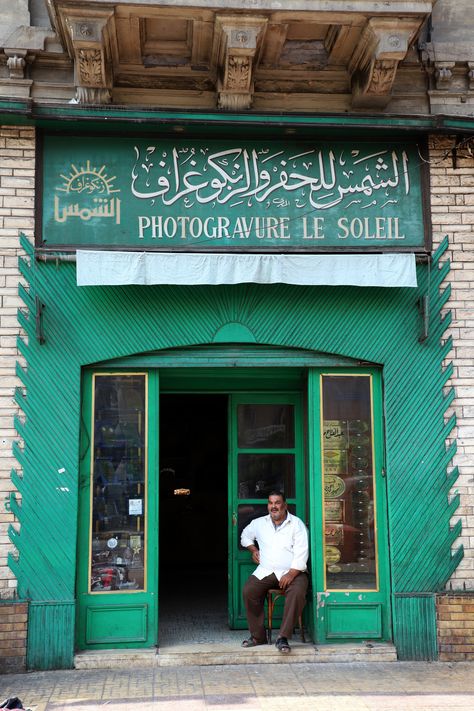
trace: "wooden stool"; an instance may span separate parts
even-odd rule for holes
[[[273,616],[274,608],[275,604],[279,597],[285,597],[285,592],[279,588],[271,588],[267,593],[268,624],[268,631],[267,635],[269,644],[273,643],[272,642],[272,628]],[[300,630],[302,643],[305,642],[304,630],[303,625],[302,619],[302,615],[299,615],[298,622]]]

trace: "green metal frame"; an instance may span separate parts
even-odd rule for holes
[[[313,473],[309,480],[310,496],[310,529],[312,536],[312,548],[316,553],[312,560],[313,602],[316,608],[316,638],[319,643],[345,641],[350,638],[381,641],[392,639],[389,556],[388,549],[386,481],[384,470],[382,387],[382,375],[380,369],[362,367],[355,369],[314,369],[309,370],[308,391],[309,471]],[[321,377],[328,374],[370,376],[372,384],[372,403],[375,489],[378,585],[377,591],[328,591],[325,587],[323,537],[322,523],[323,519],[323,478],[320,474],[322,468],[321,435]],[[341,609],[345,618],[348,611],[351,615],[350,628],[340,633],[334,630],[330,617],[331,613]]]
[[[442,389],[452,374],[452,366],[442,367],[452,347],[450,339],[442,341],[451,316],[440,317],[451,290],[439,288],[449,272],[449,262],[439,263],[448,244],[446,239],[429,264],[417,264],[418,289],[300,287],[284,285],[240,285],[228,287],[76,287],[74,263],[35,263],[33,249],[26,238],[20,240],[27,257],[20,260],[20,271],[28,287],[20,285],[19,292],[26,308],[17,315],[28,339],[19,338],[18,346],[27,366],[18,365],[17,374],[22,384],[14,396],[24,416],[15,418],[15,427],[25,447],[15,444],[13,450],[23,474],[13,471],[11,480],[21,496],[21,503],[12,493],[9,507],[21,524],[20,534],[13,525],[8,532],[17,553],[9,555],[9,564],[18,581],[18,596],[31,600],[28,645],[28,665],[39,669],[73,665],[76,560],[81,412],[81,370],[88,365],[140,353],[221,343],[227,324],[241,324],[241,343],[327,353],[383,366],[388,507],[395,642],[401,657],[434,658],[431,617],[424,615],[416,629],[409,628],[414,603],[444,587],[463,556],[462,546],[451,552],[462,526],[450,524],[460,497],[447,498],[459,472],[455,469],[446,474],[456,446],[445,447],[456,420],[443,418],[455,395],[452,390],[445,396]],[[423,325],[419,308],[420,297],[427,297],[429,336],[420,342]],[[37,304],[43,304],[43,343],[36,336]],[[414,636],[424,643],[415,653]]]
[[[247,629],[247,622],[242,600],[242,585],[255,568],[248,552],[239,549],[237,518],[238,507],[241,503],[266,505],[266,499],[250,498],[240,499],[238,493],[238,457],[240,453],[287,453],[295,455],[295,497],[287,499],[289,505],[295,507],[295,514],[306,521],[305,487],[303,441],[303,426],[301,393],[274,392],[269,394],[249,393],[232,394],[229,401],[229,472],[229,511],[228,515],[229,525],[229,624],[232,629]],[[295,423],[295,444],[294,448],[276,449],[239,449],[237,438],[237,407],[243,403],[260,404],[290,404],[294,405]]]
[[[93,371],[87,370],[84,375],[83,388],[83,409],[81,437],[81,452],[85,455],[81,458],[79,475],[77,593],[77,617],[76,632],[78,649],[98,649],[110,647],[125,648],[150,647],[156,645],[158,629],[157,613],[158,585],[158,475],[158,438],[156,434],[158,425],[159,397],[159,373],[155,370],[147,373],[147,399],[148,404],[147,419],[148,432],[147,481],[147,529],[145,558],[146,562],[146,589],[142,591],[90,593],[89,588],[91,517],[91,501],[90,497],[92,429],[93,385]],[[119,369],[119,374],[126,374],[125,369]]]

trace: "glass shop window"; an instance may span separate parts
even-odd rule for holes
[[[147,384],[147,374],[95,374],[94,379],[92,464],[91,483],[92,498],[90,592],[145,590],[144,557],[145,547],[147,444],[146,400]]]
[[[370,375],[349,376],[323,375],[322,380],[322,449],[324,508],[324,548],[326,583],[326,590],[346,590],[351,589],[372,590],[377,588],[374,463],[373,447],[372,383]]]

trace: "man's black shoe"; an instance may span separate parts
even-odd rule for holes
[[[290,650],[290,646],[286,637],[279,637],[276,641],[276,647],[281,653],[286,654],[290,653],[291,649]]]

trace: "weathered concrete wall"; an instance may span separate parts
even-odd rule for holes
[[[16,0],[13,2],[10,0],[0,0],[0,45],[1,47],[4,43],[19,26],[30,26],[30,14],[28,8],[28,0]]]
[[[433,9],[431,20],[431,40],[436,61],[440,62],[447,61],[465,62],[474,61],[474,16],[472,0],[438,0]]]

